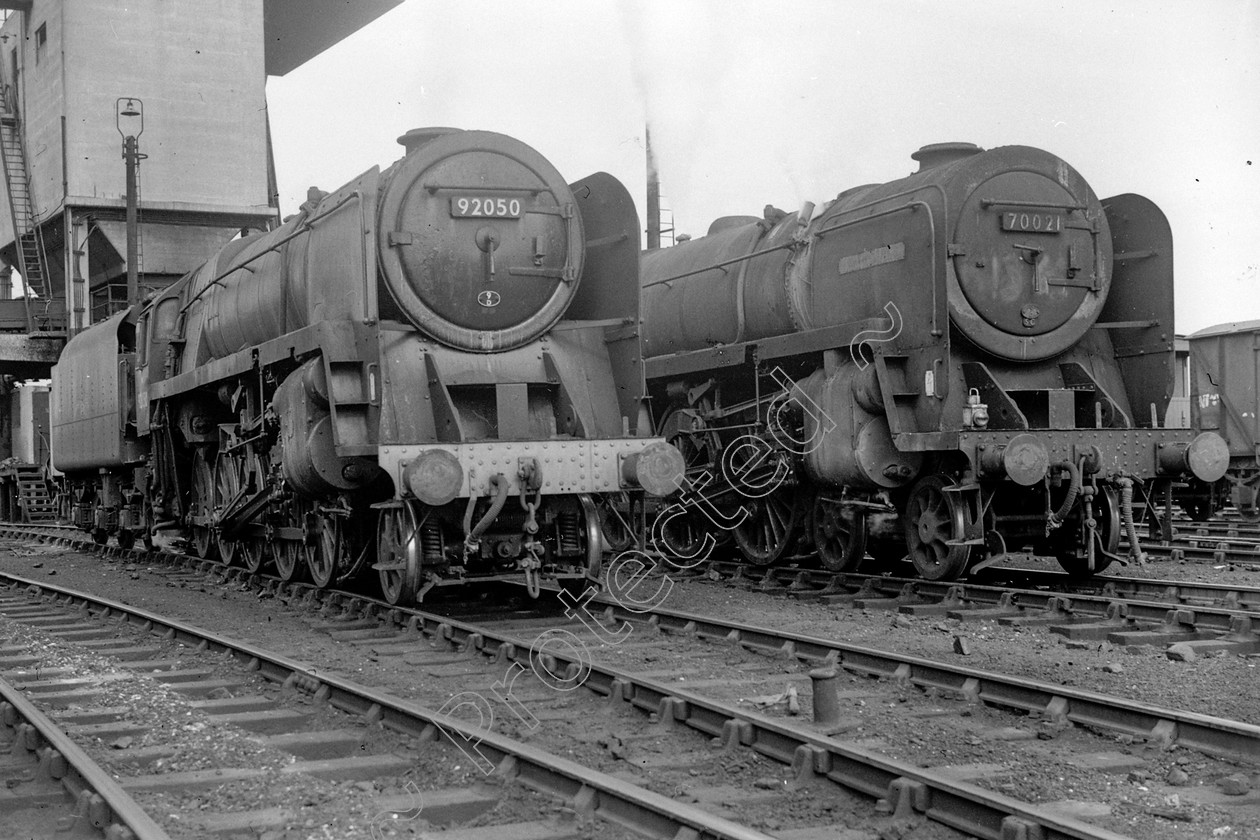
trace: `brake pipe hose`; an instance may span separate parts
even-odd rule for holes
[[[1050,514],[1047,523],[1047,530],[1054,530],[1061,526],[1073,507],[1082,487],[1082,470],[1086,459],[1082,458],[1082,464],[1080,469],[1070,461],[1064,461],[1055,465],[1055,469],[1062,469],[1068,471],[1070,476],[1070,483],[1066,497],[1058,510]]]
[[[1146,555],[1142,551],[1135,525],[1133,513],[1133,480],[1127,477],[1120,477],[1117,482],[1121,491],[1121,509],[1125,530],[1129,543],[1129,555],[1132,560],[1139,565],[1145,565],[1147,561]]]
[[[504,507],[509,487],[509,481],[501,474],[496,474],[491,477],[489,482],[495,491],[495,496],[489,508],[474,527],[470,527],[472,523],[472,517],[476,499],[475,495],[470,497],[464,519],[464,527],[466,534],[465,545],[471,550],[476,546],[480,536],[485,532]]]

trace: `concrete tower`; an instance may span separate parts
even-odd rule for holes
[[[44,376],[66,337],[126,305],[129,266],[140,297],[190,271],[243,228],[267,227],[277,220],[265,94],[265,76],[286,73],[401,2],[397,0],[133,0],[124,4],[109,0],[0,0],[5,18],[0,28],[0,141],[4,176],[0,183],[0,374]],[[6,265],[17,269],[24,279],[5,293]],[[130,148],[136,178],[130,180],[123,150]]]

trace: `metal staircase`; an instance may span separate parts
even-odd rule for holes
[[[57,521],[56,501],[50,496],[48,484],[44,477],[43,469],[37,465],[16,465],[16,477],[18,489],[18,503],[21,521],[29,523],[47,523]]]
[[[25,150],[18,114],[14,106],[10,89],[6,85],[0,92],[0,148],[17,249],[18,267],[26,289],[25,299],[28,331],[35,332],[35,327],[31,309],[31,293],[44,300],[49,300],[47,261],[41,233],[35,219],[31,198]]]

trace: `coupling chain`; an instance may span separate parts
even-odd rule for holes
[[[541,489],[534,490],[534,499],[527,501],[526,491],[523,485],[520,491],[520,502],[522,507],[526,512],[526,519],[523,528],[526,533],[532,535],[537,533],[539,529],[536,516],[536,512],[541,503]]]
[[[544,549],[542,543],[530,537],[524,544],[526,551],[525,556],[521,557],[518,562],[524,573],[527,591],[530,598],[537,599],[540,594],[540,574],[542,566],[541,555]]]

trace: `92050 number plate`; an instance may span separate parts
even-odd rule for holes
[[[1003,230],[1010,231],[1040,233],[1059,233],[1063,228],[1063,216],[1057,213],[1004,211],[1001,215],[1001,225]]]
[[[450,200],[450,212],[452,217],[461,218],[519,218],[522,213],[522,203],[519,198],[498,196],[453,196]]]

